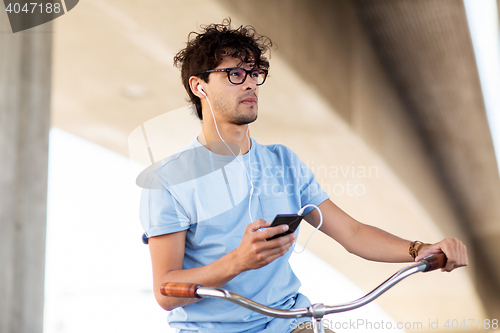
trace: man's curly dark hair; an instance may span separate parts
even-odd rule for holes
[[[191,91],[189,84],[189,78],[195,75],[207,83],[209,80],[209,73],[200,74],[201,72],[216,68],[223,60],[227,56],[242,60],[241,63],[249,63],[255,68],[269,69],[269,61],[263,56],[273,45],[272,41],[267,37],[257,34],[254,27],[250,26],[241,26],[236,29],[231,29],[231,19],[226,17],[221,24],[211,24],[207,26],[201,26],[202,33],[192,32],[188,35],[187,46],[176,54],[174,58],[174,65],[181,68],[181,76],[183,84],[189,96],[190,101],[195,104],[198,118],[202,120],[201,100]]]

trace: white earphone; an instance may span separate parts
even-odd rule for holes
[[[197,90],[202,93],[205,97],[207,97],[205,92],[204,92],[202,87],[200,83],[199,85],[198,83]]]

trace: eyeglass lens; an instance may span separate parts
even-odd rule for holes
[[[229,78],[229,80],[234,84],[240,84],[245,80],[246,76],[247,73],[243,69],[239,68],[235,68],[228,72]],[[266,72],[260,69],[255,69],[248,74],[250,74],[250,78],[252,79],[259,85],[263,83],[266,77]]]

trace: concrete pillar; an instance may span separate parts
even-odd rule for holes
[[[46,219],[48,155],[48,136],[50,125],[51,59],[52,39],[52,29],[50,23],[26,31],[13,34],[6,13],[1,5],[0,16],[0,333],[38,333],[43,331],[44,283]]]

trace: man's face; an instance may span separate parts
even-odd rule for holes
[[[213,109],[214,114],[218,122],[225,122],[238,125],[243,125],[251,123],[257,119],[258,109],[258,87],[253,79],[248,75],[245,81],[241,84],[232,84],[228,79],[227,73],[223,72],[210,73],[209,83],[207,85],[207,94]],[[236,67],[240,67],[248,70],[252,69],[251,64],[241,64],[241,60],[230,57],[226,57],[216,69]]]

